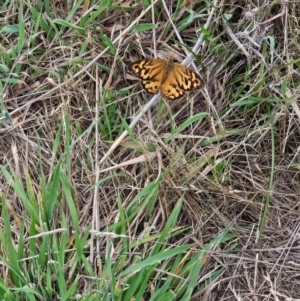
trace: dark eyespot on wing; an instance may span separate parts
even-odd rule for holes
[[[136,61],[132,63],[128,66],[129,70],[133,72],[134,74],[138,76],[142,69],[145,63],[143,60],[138,60],[140,61]]]

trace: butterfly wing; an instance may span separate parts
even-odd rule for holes
[[[158,93],[161,87],[164,80],[165,74],[164,70],[165,70],[166,61],[161,59],[143,59],[134,62],[129,65],[129,70],[136,76],[142,80],[141,83],[144,89],[148,92],[154,94]]]
[[[184,94],[184,90],[181,89],[178,84],[175,77],[170,73],[165,82],[162,88],[161,87],[161,92],[165,97],[170,99],[173,100],[177,99],[183,96]]]
[[[189,91],[198,89],[202,87],[204,83],[202,79],[197,73],[190,69],[180,64],[175,63],[174,66],[174,73],[176,78],[177,84],[178,82],[179,87],[185,91]]]
[[[200,88],[203,84],[203,81],[199,75],[192,70],[178,63],[174,63],[173,70],[169,74],[161,90],[162,94],[166,97],[173,100],[177,99],[183,96],[185,91],[195,90]]]

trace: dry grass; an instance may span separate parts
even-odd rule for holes
[[[300,196],[299,171],[300,114],[299,105],[299,36],[300,4],[296,1],[217,1],[185,1],[186,5],[167,0],[153,3],[126,1],[94,1],[85,14],[80,6],[64,7],[60,1],[23,3],[14,0],[5,2],[1,11],[1,47],[0,68],[1,108],[0,173],[2,265],[0,292],[3,300],[5,290],[18,291],[11,300],[59,300],[71,300],[79,295],[85,300],[164,300],[300,300],[299,255],[298,237]],[[173,102],[166,100],[159,101],[131,128],[129,124],[151,97],[128,72],[127,65],[138,58],[158,56],[183,60],[194,46],[202,33],[204,40],[193,64],[206,82],[206,87]],[[98,164],[112,144],[127,129],[129,133],[103,163]],[[170,276],[175,277],[166,291],[158,293],[167,283]],[[185,277],[194,285],[189,292],[184,281]],[[74,231],[70,237],[66,231],[69,225]],[[27,285],[32,291],[23,293],[21,289]],[[40,256],[36,263],[33,256]]]

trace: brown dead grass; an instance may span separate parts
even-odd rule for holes
[[[97,180],[121,171],[124,176],[111,178],[96,189],[101,229],[115,222],[118,216],[117,198],[119,193],[124,208],[142,188],[165,172],[151,217],[141,213],[131,226],[130,237],[139,237],[145,218],[160,231],[174,205],[185,190],[185,199],[178,226],[191,226],[189,234],[173,242],[178,245],[195,241],[200,249],[220,233],[232,222],[237,246],[230,254],[223,254],[227,244],[217,246],[211,251],[199,278],[206,277],[220,265],[226,270],[206,289],[195,294],[195,300],[300,300],[298,228],[299,224],[299,124],[299,17],[300,6],[297,1],[265,1],[265,6],[258,8],[256,1],[215,1],[217,9],[208,28],[210,37],[206,39],[194,65],[204,78],[209,98],[203,96],[204,90],[195,92],[175,102],[165,101],[151,108],[132,130],[135,142],[127,137],[100,168],[97,163],[108,150],[111,144],[123,131],[121,117],[129,123],[150,97],[138,84],[130,88],[128,94],[117,93],[136,83],[126,68],[128,63],[143,56],[154,57],[153,31],[126,34],[118,41],[116,58],[108,51],[90,66],[85,67],[105,48],[98,31],[103,31],[112,40],[141,15],[145,8],[139,3],[118,3],[126,7],[132,4],[130,12],[125,10],[105,11],[97,22],[86,28],[86,34],[73,39],[75,32],[69,28],[50,39],[41,31],[37,47],[18,58],[18,63],[22,62],[22,68],[19,72],[20,84],[6,84],[3,98],[5,107],[11,115],[13,127],[8,120],[2,120],[0,147],[0,165],[11,165],[23,183],[25,169],[29,172],[36,194],[40,189],[40,161],[47,179],[64,150],[65,130],[63,125],[56,158],[51,158],[58,127],[64,124],[67,110],[70,117],[71,141],[79,139],[74,145],[70,164],[71,178],[81,218],[80,225],[83,229],[92,225],[94,190],[88,190]],[[175,35],[166,13],[159,4],[156,16],[156,55],[174,55],[181,60],[186,56],[184,49],[174,39]],[[198,16],[180,35],[186,46],[192,48],[200,33],[199,27],[205,23],[213,7],[202,1],[195,1],[181,9],[179,14],[173,21],[176,27],[188,14],[188,9],[198,9]],[[1,176],[1,193],[12,205],[12,212],[21,217],[24,209],[7,181]],[[163,140],[172,130],[199,112],[209,112],[209,117],[193,123],[167,144]],[[131,164],[115,170],[99,173],[104,169],[139,157],[145,155],[144,162]],[[98,117],[103,126],[97,134],[94,128],[81,135]],[[8,47],[18,36],[8,35],[2,47]],[[151,10],[138,23],[152,23]],[[175,8],[176,2],[165,1],[171,13]],[[53,18],[64,18],[65,11],[58,10]],[[275,46],[273,53],[270,47],[268,36],[274,38]],[[105,118],[104,105],[109,112],[110,129]],[[228,24],[224,21],[224,14],[232,14]],[[88,45],[80,57],[80,51],[84,41]],[[71,22],[77,23],[81,16],[76,15]],[[41,146],[41,159],[38,153],[38,140]],[[28,19],[28,34],[33,31]],[[12,11],[7,16],[10,20],[15,15]],[[73,75],[85,68],[78,77]],[[55,92],[45,94],[56,86]],[[247,100],[248,104],[236,105]],[[266,209],[266,220],[262,220]],[[103,86],[110,90],[108,95]],[[215,139],[207,142],[207,138]]]

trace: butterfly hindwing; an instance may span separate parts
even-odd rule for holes
[[[161,86],[161,81],[157,80],[142,80],[141,83],[144,89],[149,93],[155,94],[158,93]]]
[[[177,82],[173,77],[169,76],[161,89],[162,94],[166,97],[172,100],[178,99],[184,95],[184,90],[182,90],[179,86]]]

